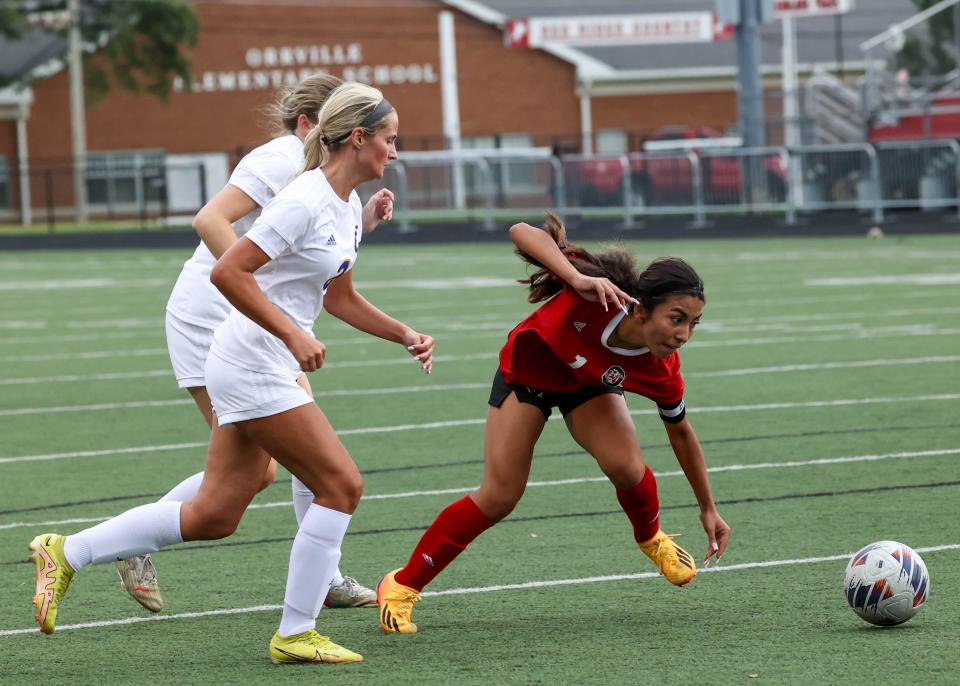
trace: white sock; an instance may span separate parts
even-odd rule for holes
[[[301,481],[296,477],[291,475],[292,492],[292,496],[295,515],[298,526],[302,523],[304,517],[308,509],[313,502],[315,496],[309,488]]]
[[[157,502],[171,501],[188,502],[193,500],[199,491],[204,476],[204,472],[199,472],[185,479],[177,485]]]
[[[337,567],[340,556],[340,546],[351,519],[350,515],[312,503],[303,518],[291,550],[283,610],[279,631],[280,636],[290,636],[313,629],[329,587],[329,582]]]
[[[344,582],[344,578],[338,566],[337,566],[331,579],[330,583],[330,587],[338,586]]]
[[[182,542],[180,527],[180,515],[181,503],[167,501],[148,504],[127,511],[107,521],[73,535],[67,536],[64,543],[64,553],[70,565],[75,571],[90,564],[124,559],[158,550],[163,547]]]
[[[301,481],[296,477],[291,474],[292,495],[295,514],[298,525],[300,525],[310,505],[313,504],[314,495],[310,489]],[[344,578],[338,566],[335,571],[332,579],[330,583],[330,587],[337,586],[344,582]]]

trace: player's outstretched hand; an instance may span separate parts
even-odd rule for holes
[[[392,217],[395,198],[393,192],[388,189],[381,189],[370,197],[363,209],[363,232],[368,233],[376,229],[381,221],[390,221]]]
[[[432,365],[435,342],[431,336],[410,330],[403,338],[403,345],[408,351],[420,364],[422,369],[429,375],[432,371]]]
[[[619,309],[631,303],[638,304],[637,300],[623,291],[607,278],[601,277],[592,277],[580,274],[576,281],[570,284],[585,300],[601,303],[606,311],[611,305]]]
[[[701,512],[700,519],[708,538],[708,551],[704,558],[704,565],[708,567],[713,556],[718,563],[726,548],[729,540],[731,529],[715,510]]]
[[[304,372],[313,372],[323,366],[325,355],[325,345],[318,340],[298,330],[290,339],[284,342]]]

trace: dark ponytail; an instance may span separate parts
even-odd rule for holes
[[[566,230],[560,218],[552,213],[548,213],[543,229],[551,236],[558,247],[578,271],[587,276],[607,278],[625,292],[640,301],[645,310],[651,311],[671,295],[692,295],[705,302],[703,281],[692,267],[682,259],[674,257],[659,258],[650,263],[643,271],[638,273],[635,259],[629,251],[621,247],[611,248],[595,256],[583,248],[567,241]],[[544,301],[563,290],[565,283],[531,256],[517,248],[516,253],[528,264],[536,268],[535,272],[519,282],[529,285],[528,301],[532,303]]]

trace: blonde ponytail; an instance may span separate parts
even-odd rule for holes
[[[270,111],[277,124],[274,130],[274,135],[278,136],[296,132],[300,114],[306,115],[311,122],[316,124],[319,112],[326,100],[333,91],[344,82],[337,77],[329,74],[319,73],[308,77],[300,81],[297,85],[280,92],[277,99],[270,107]]]

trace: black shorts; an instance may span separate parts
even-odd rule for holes
[[[499,367],[494,378],[488,404],[499,408],[511,393],[515,393],[519,402],[535,405],[544,414],[545,418],[549,418],[553,407],[557,407],[564,416],[591,399],[606,394],[624,395],[621,388],[585,386],[574,392],[558,392],[544,391],[531,387],[506,383]]]

